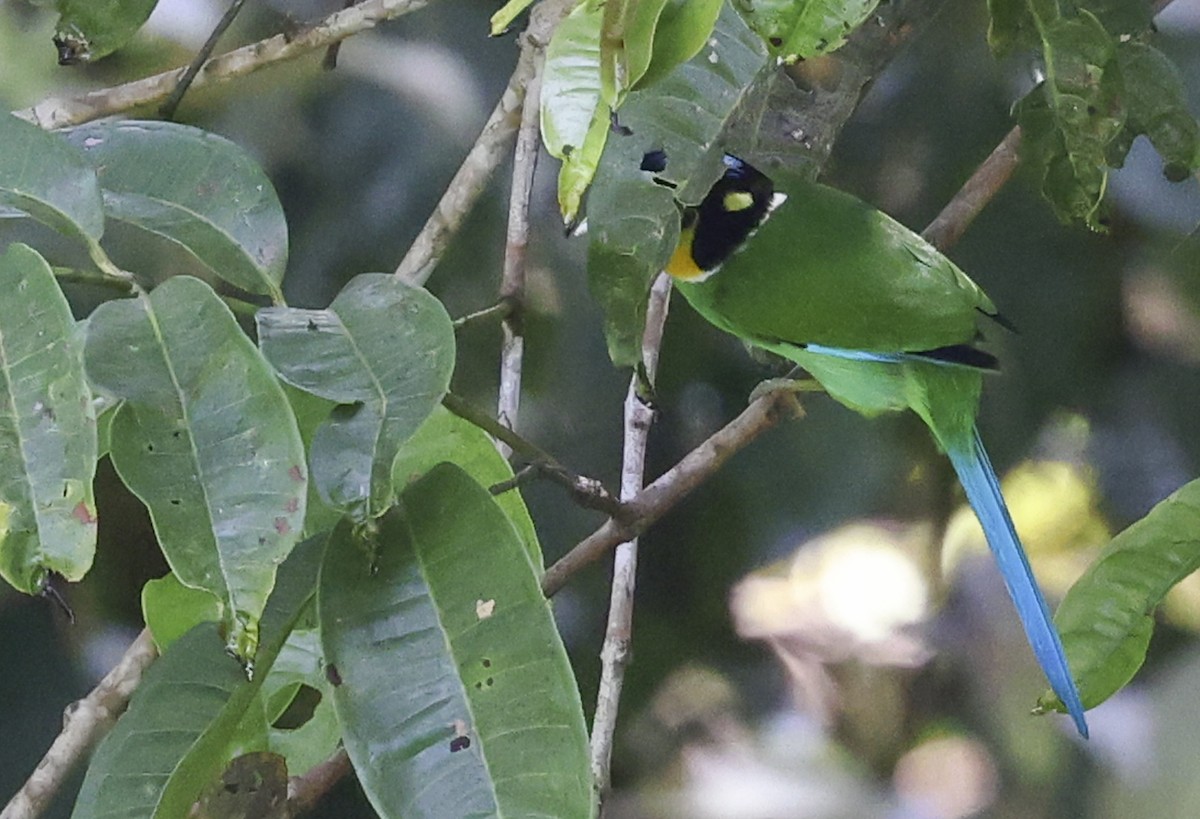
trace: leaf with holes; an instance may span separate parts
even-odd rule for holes
[[[849,34],[866,20],[879,4],[879,0],[734,0],[734,5],[744,17],[752,29],[759,34],[774,54],[789,62],[829,53],[844,45]]]
[[[383,514],[393,501],[392,468],[399,449],[440,402],[448,388],[455,357],[454,325],[439,301],[424,290],[408,286],[387,274],[362,274],[349,282],[326,311],[271,307],[257,313],[258,334],[263,353],[284,380],[305,391],[340,404],[316,431],[311,448],[312,477],[324,500],[362,520]]]
[[[264,682],[261,694],[268,723],[268,745],[270,750],[285,757],[289,773],[294,776],[301,776],[312,767],[328,758],[337,748],[341,740],[341,733],[332,699],[332,686],[325,672],[324,657],[318,630],[297,628],[289,636]]]
[[[216,624],[200,624],[175,641],[147,671],[127,710],[94,754],[78,796],[71,819],[173,819],[188,816],[193,803],[239,749],[233,746],[240,726],[252,713],[264,680],[284,642],[312,597],[326,539],[317,537],[301,544],[280,568],[278,582],[264,614],[257,672],[249,680],[238,662],[226,652]]]
[[[267,176],[247,153],[229,140],[193,127],[170,122],[124,120],[89,124],[66,131],[67,138],[82,150],[97,169],[107,218],[135,232],[135,248],[156,240],[175,252],[181,252],[205,273],[216,276],[245,291],[281,300],[280,286],[287,260],[287,228],[281,205]],[[113,249],[113,256],[126,267],[148,273],[174,272],[149,269],[156,256],[169,260],[169,254],[150,253],[130,259]]]
[[[382,518],[375,533],[359,532],[347,522],[334,531],[322,570],[318,609],[326,660],[337,681],[333,694],[347,749],[364,790],[381,815],[412,817],[474,816],[550,816],[569,819],[594,815],[586,731],[576,683],[534,569],[516,532],[487,492],[455,465],[442,464],[402,492],[399,505]]]
[[[39,594],[50,572],[56,572],[71,580],[80,580],[91,566],[96,540],[96,513],[92,485],[97,456],[97,428],[70,309],[47,263],[35,250],[13,243],[0,259],[0,376],[0,503],[8,508],[8,533],[0,542],[0,575],[22,592]]]
[[[148,507],[159,542],[175,574],[184,584],[213,593],[223,603],[231,650],[247,662],[253,660],[259,621],[279,565],[295,545],[304,522],[307,478],[302,444],[291,409],[273,372],[209,285],[189,277],[176,277],[144,297],[102,304],[89,321],[85,358],[88,375],[96,385],[125,401],[113,421],[111,461],[124,482]]]
[[[677,242],[680,214],[675,200],[698,201],[719,175],[727,131],[753,102],[764,100],[777,74],[759,40],[732,9],[724,7],[709,44],[697,56],[648,89],[631,92],[621,112],[621,120],[631,133],[610,135],[588,201],[588,284],[605,312],[605,333],[611,358],[619,365],[631,366],[640,361],[646,299],[651,283]],[[640,168],[644,153],[663,150],[669,162],[663,176],[677,186],[675,193],[652,182]]]

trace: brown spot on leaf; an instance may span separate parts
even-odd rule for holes
[[[299,501],[298,497],[291,497],[285,506],[285,510],[289,513],[295,513],[298,509],[299,505]]]
[[[325,666],[325,675],[328,682],[335,687],[341,686],[343,681],[335,664],[330,663]]]
[[[290,533],[292,527],[286,517],[279,516],[274,519],[274,527],[278,534],[283,535]]]
[[[89,507],[85,502],[81,501],[73,508],[72,513],[73,517],[85,525],[96,525],[97,519],[92,508]]]
[[[453,753],[468,749],[470,746],[470,738],[467,736],[457,736],[452,739],[450,743],[450,752]]]
[[[305,477],[303,471],[299,465],[293,465],[288,472],[289,476],[296,482],[305,482]]]

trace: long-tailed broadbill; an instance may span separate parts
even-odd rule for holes
[[[912,408],[926,423],[940,448],[946,453],[981,524],[1038,662],[1082,735],[1088,735],[1084,709],[1060,639],[1022,547],[975,424],[984,373],[997,368],[996,358],[978,347],[981,321],[1005,322],[984,292],[960,269],[919,236],[885,214],[846,193],[803,179],[772,179],[740,159],[726,155],[724,173],[699,205],[685,209],[679,245],[665,268],[689,303],[714,326],[799,364],[837,401],[866,416]]]

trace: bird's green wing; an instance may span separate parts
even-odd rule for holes
[[[723,329],[768,348],[774,343],[813,344],[863,351],[914,352],[973,343],[978,335],[977,320],[996,311],[984,292],[957,267],[912,231],[860,200],[829,187],[801,180],[790,180],[775,187],[787,196],[750,240],[704,281],[680,283],[680,288],[698,310]]]

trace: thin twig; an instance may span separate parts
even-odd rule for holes
[[[768,429],[800,412],[794,392],[784,389],[767,393],[753,402],[738,416],[689,453],[678,463],[631,499],[622,502],[622,506],[628,513],[627,520],[610,519],[547,569],[542,580],[542,592],[549,597],[558,592],[575,573],[599,559],[620,544],[642,533],[694,489],[720,469],[728,459]]]
[[[529,237],[529,210],[533,179],[540,147],[540,93],[545,53],[535,44],[521,48],[532,52],[533,73],[527,84],[515,149],[504,260],[499,298],[513,306],[502,322],[503,339],[501,353],[497,414],[499,422],[510,429],[516,429],[519,411],[524,349],[523,312],[527,250]],[[503,457],[508,458],[513,453],[504,442],[496,441],[497,447]],[[523,43],[529,41],[530,33],[522,34]]]
[[[531,12],[529,25],[523,37],[517,64],[505,90],[467,156],[451,181],[435,209],[395,271],[397,277],[409,284],[424,285],[450,241],[474,206],[495,169],[501,163],[506,142],[518,129],[529,83],[535,77],[537,55],[541,54],[558,23],[575,4],[575,0],[544,0]]]
[[[594,785],[603,800],[611,781],[611,756],[625,671],[629,662],[636,577],[638,540],[634,537],[618,546],[615,555],[606,633],[601,652],[602,670],[590,743],[591,764]],[[631,377],[624,405],[625,424],[622,466],[621,498],[624,502],[637,496],[644,487],[645,457],[654,411],[641,397],[639,372]],[[661,272],[651,288],[642,346],[642,360],[645,376],[650,384],[654,383],[669,303],[672,279]]]
[[[0,819],[32,819],[42,813],[80,759],[110,728],[126,707],[144,672],[157,656],[157,650],[148,628],[144,629],[132,643],[118,663],[87,696],[69,706],[64,713],[64,727],[33,773],[0,813]]]
[[[424,7],[431,0],[366,0],[350,8],[334,13],[316,25],[293,37],[279,34],[213,58],[204,64],[192,85],[197,88],[243,76],[270,65],[293,59],[333,44],[384,22]],[[165,100],[177,86],[186,68],[179,68],[138,80],[68,98],[49,98],[34,106],[13,113],[46,129],[62,128]]]
[[[452,322],[453,327],[456,331],[468,325],[496,318],[502,319],[507,317],[515,307],[510,301],[502,300],[486,308],[464,315]]]
[[[179,104],[204,64],[210,57],[220,38],[232,23],[247,0],[233,0],[228,8],[186,69],[168,98],[159,108],[160,115],[167,120],[173,119]]]
[[[451,412],[486,432],[495,439],[501,441],[532,466],[537,474],[548,478],[568,489],[574,501],[585,508],[594,509],[621,520],[627,518],[620,502],[597,480],[573,472],[544,450],[501,424],[484,411],[453,393],[447,393],[441,403]],[[497,484],[492,490],[504,491],[508,488],[505,484]]]
[[[295,817],[313,809],[324,795],[341,779],[352,771],[352,766],[346,750],[342,747],[328,759],[316,765],[302,776],[290,778],[288,786],[288,816]]]
[[[543,478],[548,479],[566,488],[571,494],[571,499],[581,507],[602,512],[610,517],[624,519],[626,514],[621,502],[607,490],[599,480],[576,474],[564,469],[558,465],[537,461],[528,463],[516,471],[513,477],[487,487],[491,495],[499,495],[517,488],[528,483],[535,478]]]

